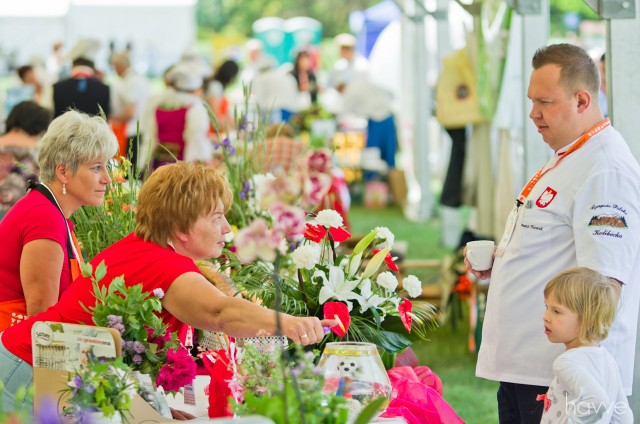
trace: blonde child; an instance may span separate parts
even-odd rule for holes
[[[543,317],[545,333],[551,343],[564,343],[567,350],[554,361],[553,368],[555,376],[547,393],[538,397],[545,402],[541,423],[633,423],[633,416],[622,387],[618,367],[613,357],[599,343],[606,337],[616,315],[617,301],[611,280],[596,271],[584,267],[567,270],[559,274],[547,283],[544,292],[546,309]]]

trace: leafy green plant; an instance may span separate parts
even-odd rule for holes
[[[278,423],[301,424],[344,424],[351,422],[362,424],[369,422],[386,403],[386,398],[375,399],[359,412],[355,421],[350,421],[350,411],[353,401],[332,393],[324,393],[324,378],[319,367],[314,363],[319,351],[305,352],[298,345],[291,358],[286,354],[271,356],[262,354],[253,346],[249,345],[242,350],[234,377],[235,386],[241,388],[241,395],[232,401],[234,411],[238,416],[256,414],[267,417]]]
[[[156,289],[150,294],[144,291],[141,284],[127,286],[122,276],[116,277],[107,285],[99,283],[107,274],[106,265],[102,261],[96,268],[94,273],[90,263],[82,264],[82,275],[92,280],[96,302],[90,309],[82,305],[85,310],[92,314],[94,323],[98,326],[114,328],[119,331],[123,339],[123,361],[134,369],[143,373],[150,374],[154,381],[168,391],[175,391],[192,381],[196,372],[195,362],[186,349],[181,346],[175,333],[167,333],[167,327],[157,314],[162,311],[161,299],[164,295],[163,289]]]
[[[122,358],[117,358],[111,362],[100,359],[91,359],[83,366],[74,373],[70,374],[67,386],[62,392],[71,395],[67,402],[71,405],[64,411],[75,415],[79,422],[83,422],[81,417],[83,413],[100,411],[105,417],[111,417],[117,413],[124,417],[124,413],[130,409],[132,397],[136,394],[136,382],[132,379],[130,367],[123,362]]]

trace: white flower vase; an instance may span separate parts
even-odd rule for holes
[[[92,412],[84,412],[83,417],[82,424],[122,424],[123,420],[121,414],[117,411],[111,417],[107,417],[100,411],[94,411]]]

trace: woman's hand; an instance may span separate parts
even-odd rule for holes
[[[170,408],[171,414],[172,412],[172,417],[174,420],[178,420],[182,421],[187,420],[192,420],[197,418],[197,417],[191,414],[184,411],[179,410],[172,408]]]
[[[305,345],[314,344],[319,342],[323,339],[325,335],[323,327],[332,327],[338,325],[338,320],[321,320],[316,317],[295,317],[290,315],[282,314],[281,316],[284,335],[291,339],[295,343],[299,343]]]

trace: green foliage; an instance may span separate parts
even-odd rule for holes
[[[577,13],[583,19],[597,20],[598,18],[597,14],[586,4],[584,0],[551,0],[550,3],[551,13],[554,14],[563,15],[569,12]]]
[[[72,395],[68,401],[71,406],[65,412],[75,414],[77,418],[80,413],[91,411],[100,411],[106,417],[111,417],[118,411],[124,418],[124,413],[130,409],[132,396],[136,394],[136,385],[130,375],[131,369],[123,362],[121,357],[111,361],[105,361],[101,359],[90,359],[87,364],[69,375],[67,386],[62,392]]]
[[[240,385],[245,389],[244,402],[234,404],[234,411],[238,416],[256,414],[267,417],[278,423],[301,424],[347,424],[349,417],[349,400],[331,393],[323,393],[324,379],[319,368],[313,363],[319,351],[304,353],[298,345],[291,360],[285,356],[271,357],[258,352],[254,346],[247,346],[242,353],[237,376],[240,380]],[[360,413],[355,422],[362,424],[368,423],[384,406],[387,400],[382,398],[373,400]]]
[[[150,374],[155,382],[161,366],[166,362],[166,353],[169,348],[177,349],[179,345],[175,334],[166,336],[167,327],[157,315],[162,309],[160,299],[164,293],[158,295],[146,293],[143,289],[142,284],[127,286],[122,276],[116,277],[108,285],[99,283],[106,275],[106,267],[103,260],[95,269],[95,274],[90,263],[82,264],[82,275],[91,278],[96,302],[94,306],[89,308],[82,304],[84,309],[92,314],[95,325],[117,329],[121,333],[123,340],[123,356],[124,362],[140,372]]]
[[[343,32],[348,32],[349,14],[353,11],[363,9],[379,3],[379,0],[351,0],[347,2],[339,0],[311,1],[291,0],[274,0],[267,2],[232,0],[199,0],[197,4],[196,15],[197,22],[199,27],[213,30],[217,32],[241,32],[247,36],[251,36],[253,22],[263,17],[272,16],[277,16],[285,19],[298,16],[305,16],[314,18],[322,23],[325,36],[331,37]]]

